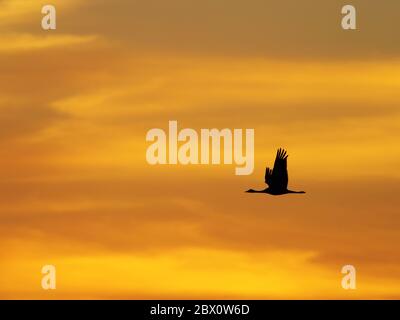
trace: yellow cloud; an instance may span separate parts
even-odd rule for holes
[[[10,34],[2,37],[0,41],[0,52],[14,52],[45,49],[49,48],[64,47],[79,45],[89,43],[95,41],[99,37],[91,35],[87,36],[71,35],[55,35],[37,36],[29,34]]]
[[[398,294],[399,282],[390,282],[380,274],[373,278],[360,277],[357,291],[353,292],[346,291],[341,288],[342,275],[339,268],[328,268],[312,262],[316,252],[296,251],[270,251],[258,253],[246,253],[238,251],[216,250],[201,248],[186,248],[179,250],[170,251],[159,254],[125,255],[118,254],[110,255],[63,256],[50,258],[45,255],[22,258],[16,254],[3,264],[2,283],[0,294],[2,298],[17,296],[21,298],[63,298],[74,297],[79,291],[79,297],[110,298],[138,298],[142,297],[161,298],[165,297],[186,298],[251,298],[255,299],[276,298],[317,298],[323,297],[340,298],[368,297],[375,298]],[[57,289],[53,292],[46,292],[40,288],[41,267],[46,264],[55,264],[57,271]]]
[[[399,100],[400,76],[400,62],[394,62],[390,64],[373,61],[348,65],[338,62],[317,63],[246,59],[224,60],[208,58],[200,59],[149,57],[133,55],[121,61],[124,69],[116,74],[108,73],[106,83],[90,91],[85,91],[73,96],[63,98],[52,105],[57,109],[78,116],[95,118],[119,116],[155,114],[167,110],[174,113],[190,109],[194,112],[206,110],[214,111],[221,108],[234,107],[237,102],[245,104],[247,109],[265,105],[265,109],[273,108],[270,112],[279,113],[279,108],[291,105],[324,103],[319,109],[324,110],[334,103],[340,106],[346,105],[350,109],[362,108],[357,103],[379,103],[394,104]]]

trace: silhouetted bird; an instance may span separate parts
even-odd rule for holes
[[[285,150],[280,148],[278,149],[274,165],[273,170],[267,167],[265,174],[265,183],[269,186],[264,190],[259,191],[251,189],[245,192],[254,193],[265,193],[273,195],[281,195],[291,193],[306,193],[303,191],[292,191],[287,189],[288,183],[287,158],[288,156]]]

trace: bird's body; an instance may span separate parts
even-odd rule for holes
[[[261,190],[256,190],[250,189],[245,192],[252,193],[266,193],[272,195],[280,195],[292,193],[306,193],[303,191],[293,191],[287,189],[288,185],[287,156],[285,149],[278,149],[274,165],[273,170],[267,167],[265,174],[265,182],[268,186],[268,188]]]

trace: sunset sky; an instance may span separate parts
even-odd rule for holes
[[[0,0],[0,298],[42,299],[235,298],[263,299],[400,298],[400,41],[400,2],[396,0],[375,1],[265,0],[185,0],[52,0],[57,9],[57,31],[44,31],[41,27],[41,8],[48,2],[36,0]],[[154,127],[167,130],[169,120],[177,120],[179,128],[255,128],[255,169],[251,176],[235,176],[234,165],[181,165],[151,166],[146,161],[146,132]],[[273,165],[277,147],[288,149],[289,188],[307,191],[305,195],[273,196],[243,193],[249,188],[262,189],[265,167]],[[341,27],[341,7],[349,2],[357,8],[357,31],[344,31]],[[57,266],[57,290],[47,292],[41,288],[41,267],[48,264]],[[341,268],[349,263],[357,269],[357,290],[343,290]]]

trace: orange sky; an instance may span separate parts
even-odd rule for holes
[[[398,213],[400,169],[400,47],[398,39],[400,5],[398,1],[384,1],[386,5],[352,1],[358,10],[358,32],[345,32],[340,29],[340,1],[245,1],[172,1],[84,0],[53,1],[59,11],[57,31],[44,32],[40,27],[42,2],[34,0],[5,0],[0,3],[0,244],[0,298],[319,298],[400,298],[400,217]],[[146,161],[146,131],[158,127],[167,129],[169,120],[177,120],[179,128],[255,128],[255,171],[251,176],[234,176],[234,166],[149,166]],[[262,189],[265,166],[272,165],[278,146],[288,149],[289,185],[293,190],[307,190],[306,195],[275,197],[243,193],[248,188]],[[51,292],[41,289],[41,267],[51,263],[57,267],[57,289]],[[341,289],[341,266],[353,264],[357,270],[357,290],[351,292]]]

